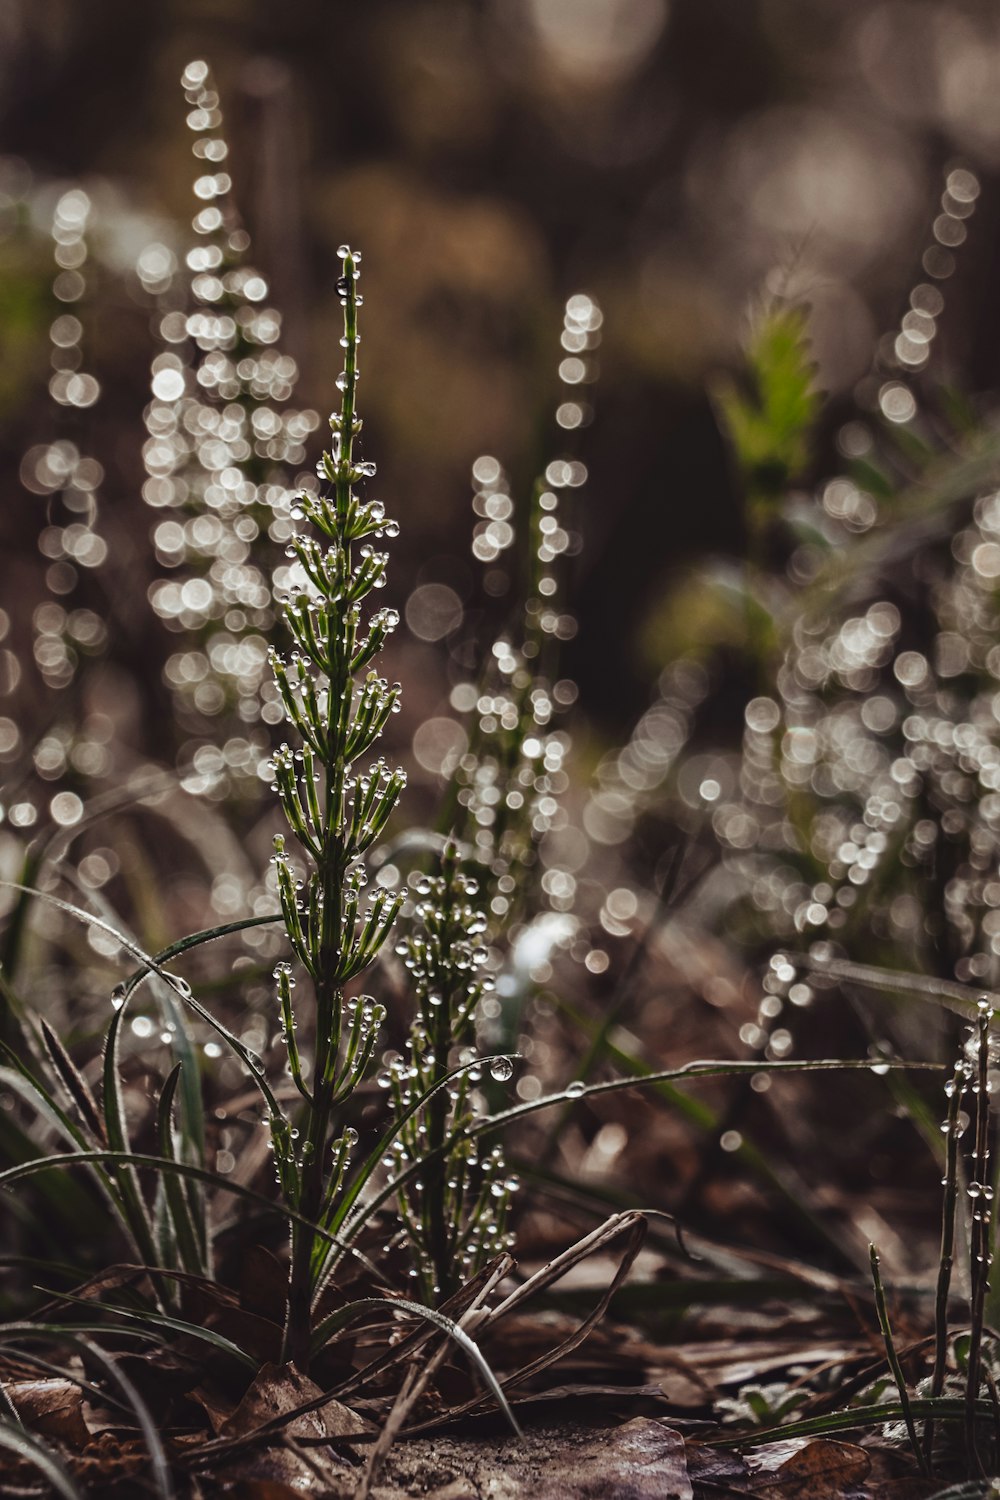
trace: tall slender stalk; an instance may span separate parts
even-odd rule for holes
[[[870,1243],[869,1250],[876,1309],[890,1371],[897,1388],[905,1426],[913,1451],[922,1474],[930,1473],[927,1460],[918,1440],[910,1403],[908,1388],[895,1346],[880,1271],[879,1257],[875,1243]]]
[[[393,1148],[393,1173],[404,1178],[408,1167],[425,1161],[418,1178],[406,1178],[397,1195],[398,1219],[411,1251],[412,1274],[424,1298],[433,1306],[454,1293],[463,1282],[510,1243],[505,1227],[510,1198],[519,1183],[507,1174],[501,1146],[481,1155],[468,1130],[478,1109],[475,1086],[482,1074],[476,1066],[447,1082],[456,1063],[474,1063],[477,1008],[494,981],[484,970],[488,955],[483,943],[488,921],[478,882],[460,870],[457,847],[450,840],[442,855],[439,874],[418,876],[412,928],[399,948],[410,974],[418,1005],[407,1044],[408,1058],[391,1065],[382,1081],[391,1089],[397,1118],[405,1120]],[[487,1065],[496,1082],[508,1081],[514,1069],[509,1058],[498,1055]],[[433,1090],[425,1107],[407,1120],[405,1114],[415,1099]]]
[[[948,1306],[954,1257],[955,1224],[958,1195],[958,1160],[961,1135],[960,1116],[962,1100],[968,1080],[968,1065],[962,1059],[946,1087],[948,1107],[944,1128],[946,1136],[946,1164],[943,1188],[941,1240],[935,1302],[935,1349],[930,1395],[935,1398],[942,1395],[945,1385],[948,1345]],[[933,1418],[928,1418],[924,1426],[923,1447],[925,1461],[929,1467],[933,1459],[934,1429]]]
[[[354,488],[376,472],[373,464],[355,459],[355,444],[362,427],[356,410],[357,364],[358,255],[344,245],[339,292],[344,311],[344,369],[338,380],[342,407],[331,417],[332,445],[319,466],[321,490],[300,495],[293,517],[308,520],[323,540],[296,532],[287,549],[300,566],[301,582],[284,602],[284,618],[297,646],[288,660],[272,652],[274,679],[300,746],[281,745],[273,760],[276,787],[288,822],[311,867],[305,881],[299,878],[280,837],[275,840],[277,885],[290,945],[313,985],[315,1025],[311,1066],[298,1048],[291,965],[279,964],[276,975],[290,1073],[305,1103],[296,1129],[288,1118],[271,1120],[277,1171],[285,1199],[307,1222],[296,1221],[293,1230],[284,1356],[303,1369],[308,1365],[313,1296],[328,1253],[328,1241],[315,1231],[333,1214],[354,1141],[348,1131],[334,1140],[338,1111],[367,1070],[384,1013],[368,996],[346,1000],[345,987],[373,963],[392,925],[402,898],[379,888],[361,911],[361,893],[367,878],[361,857],[383,830],[406,779],[380,759],[357,775],[353,767],[371,748],[398,703],[399,689],[368,668],[399,620],[395,610],[377,609],[363,628],[361,602],[385,581],[386,556],[364,539],[398,534],[378,501],[360,499]]]
[[[982,1347],[985,1302],[992,1256],[992,1233],[989,1203],[990,1175],[989,1163],[990,1151],[989,1141],[990,1107],[989,1094],[990,1028],[993,1012],[986,1000],[980,1000],[977,1021],[976,1070],[972,1086],[975,1097],[975,1134],[972,1158],[972,1177],[967,1190],[973,1203],[970,1245],[970,1339],[968,1355],[966,1393],[966,1444],[970,1467],[983,1473],[976,1442],[976,1409],[982,1369]]]

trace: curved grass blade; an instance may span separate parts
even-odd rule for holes
[[[144,952],[140,946],[105,920],[50,893],[9,881],[0,881],[0,888],[25,890],[88,925],[95,926],[104,931],[144,966],[145,973],[155,973],[168,984],[181,1000],[214,1030],[237,1055],[248,1071],[265,1099],[272,1118],[283,1119],[281,1107],[268,1084],[261,1064],[239,1040],[204,1007],[195,1000],[186,982],[165,970],[157,960]]]
[[[898,1401],[869,1406],[863,1405],[774,1427],[758,1429],[744,1429],[738,1434],[726,1438],[706,1440],[710,1446],[723,1448],[738,1447],[751,1443],[755,1446],[775,1441],[783,1442],[789,1439],[825,1436],[829,1433],[856,1430],[904,1420],[903,1407]],[[913,1398],[909,1405],[913,1419],[928,1418],[960,1421],[965,1418],[966,1406],[964,1397]],[[982,1399],[976,1402],[976,1417],[992,1423],[992,1402]]]
[[[453,1320],[433,1309],[406,1299],[388,1298],[362,1298],[337,1310],[321,1322],[314,1331],[312,1342],[312,1352],[319,1352],[331,1335],[350,1323],[367,1310],[380,1307],[395,1311],[404,1311],[415,1317],[428,1321],[449,1335],[462,1351],[472,1359],[514,1433],[518,1436],[523,1435],[520,1427],[497,1379],[475,1341]]]
[[[694,1060],[678,1068],[651,1073],[643,1077],[612,1080],[566,1090],[518,1105],[482,1120],[472,1122],[468,1128],[469,1134],[475,1136],[491,1133],[524,1116],[565,1102],[665,1082],[761,1073],[836,1071],[879,1071],[894,1069],[942,1071],[940,1063],[920,1060],[887,1060],[879,1058],[875,1063],[870,1059],[765,1060],[753,1061]]]
[[[113,1016],[108,1030],[105,1048],[103,1074],[103,1109],[107,1143],[112,1150],[129,1158],[131,1151],[121,1087],[119,1064],[119,1034],[124,1011],[123,1005]],[[133,1171],[129,1165],[113,1172],[121,1198],[123,1213],[140,1258],[151,1266],[157,1266],[161,1258],[157,1252],[155,1231],[151,1215]]]
[[[101,1404],[114,1407],[124,1412],[129,1410],[128,1403],[112,1392],[104,1390],[81,1375],[67,1371],[64,1365],[44,1357],[31,1350],[18,1347],[18,1360],[55,1377],[72,1382]],[[61,1342],[70,1344],[74,1340],[62,1334],[58,1336]],[[4,1390],[0,1383],[0,1391]]]
[[[0,1447],[6,1448],[38,1469],[52,1489],[65,1500],[84,1500],[82,1492],[76,1487],[62,1463],[50,1449],[36,1437],[21,1426],[14,1427],[8,1419],[0,1418]]]
[[[156,1170],[196,1180],[260,1206],[272,1214],[278,1214],[292,1222],[299,1223],[321,1238],[355,1258],[377,1280],[390,1288],[391,1282],[375,1263],[359,1249],[323,1226],[314,1223],[285,1204],[276,1203],[263,1195],[204,1168],[158,1156],[143,1153],[87,1150],[74,1153],[63,1153],[34,1159],[0,1171],[0,1190],[17,1181],[59,1167],[106,1162]],[[161,1268],[164,1277],[174,1274],[169,1268]]]
[[[62,1042],[43,1016],[39,1022],[42,1038],[52,1064],[66,1091],[75,1105],[86,1127],[97,1144],[107,1143],[103,1124],[97,1103],[86,1079],[73,1062]]]
[[[120,1367],[89,1339],[82,1338],[75,1340],[91,1359],[105,1370],[110,1378],[119,1388],[140,1427],[150,1458],[152,1479],[162,1500],[174,1500],[175,1491],[164,1448],[150,1410],[131,1380]]]
[[[150,972],[156,972],[156,966],[164,964],[196,947],[230,934],[247,930],[251,928],[283,921],[282,912],[238,920],[194,933],[169,945],[152,956],[152,962],[136,970],[124,981],[127,994]]]
[[[650,1073],[642,1077],[613,1080],[585,1086],[571,1085],[569,1089],[518,1105],[483,1119],[471,1121],[462,1129],[467,1136],[474,1138],[506,1128],[512,1121],[544,1109],[601,1094],[689,1079],[720,1077],[758,1072],[865,1071],[899,1068],[940,1071],[940,1063],[925,1061],[880,1061],[823,1059],[819,1060],[789,1060],[752,1062],[697,1060],[676,1069]],[[442,1145],[405,1169],[362,1205],[345,1227],[352,1235],[387,1201],[431,1163],[441,1158],[455,1141],[453,1135]]]
[[[843,979],[861,986],[935,1002],[968,1020],[976,1020],[979,1000],[985,998],[993,1008],[1000,1009],[1000,995],[983,987],[973,988],[956,981],[905,971],[898,971],[838,958],[820,960],[808,955],[789,953],[789,962],[820,977]]]
[[[205,1275],[205,1264],[202,1254],[202,1243],[206,1235],[199,1235],[192,1220],[189,1202],[184,1190],[184,1180],[172,1173],[163,1175],[162,1181],[175,1241],[185,1269],[191,1274]],[[157,1118],[158,1140],[161,1155],[174,1161],[178,1160],[173,1138],[171,1115],[174,1098],[182,1069],[182,1063],[177,1061],[161,1088]]]
[[[889,1367],[898,1392],[904,1425],[920,1471],[924,1477],[929,1477],[930,1469],[918,1439],[911,1409],[910,1400],[905,1378],[896,1349],[881,1277],[879,1256],[876,1245],[870,1242],[869,1250],[876,1309]]]
[[[779,1195],[812,1238],[857,1270],[862,1270],[862,1261],[853,1244],[828,1223],[814,1205],[814,1199],[809,1186],[787,1161],[775,1165],[753,1140],[744,1134],[732,1157],[758,1176]],[[717,1139],[720,1128],[720,1118],[714,1109],[703,1101],[668,1083],[656,1084],[656,1092],[698,1130],[708,1136]],[[621,1071],[626,1071],[638,1077],[646,1077],[655,1071],[631,1053],[604,1036],[601,1046],[607,1059]],[[558,1009],[569,1017],[576,1028],[597,1040],[603,1033],[605,1027],[595,1028],[594,1023],[562,996],[556,1000]],[[527,1170],[536,1175],[540,1169],[536,1164]]]
[[[143,1309],[139,1311],[110,1303],[99,1303],[101,1310],[142,1326],[161,1328],[193,1337],[209,1344],[237,1360],[255,1373],[258,1369],[258,1361],[229,1339],[211,1329],[177,1318]],[[57,1294],[59,1302],[91,1308],[95,1306],[94,1301],[65,1292]],[[155,1274],[157,1267],[149,1267],[150,1275]],[[107,1332],[109,1325],[105,1324],[102,1329]],[[97,1324],[95,1328],[100,1329],[103,1325]]]

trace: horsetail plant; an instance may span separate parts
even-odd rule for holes
[[[410,1244],[411,1271],[425,1299],[434,1304],[454,1293],[472,1274],[510,1245],[505,1226],[509,1201],[518,1181],[507,1175],[501,1146],[482,1154],[467,1128],[476,1116],[475,1087],[481,1076],[475,1047],[477,1010],[485,993],[493,988],[493,977],[484,971],[489,955],[482,942],[488,924],[478,881],[461,871],[456,844],[450,840],[442,853],[439,874],[417,876],[413,926],[397,948],[409,972],[417,1003],[404,1062],[396,1058],[379,1080],[391,1090],[396,1116],[402,1123],[393,1148],[392,1166],[400,1181],[397,1203],[403,1234]],[[510,1058],[501,1055],[483,1061],[495,1082],[508,1081],[514,1072]],[[410,1112],[415,1098],[427,1099],[422,1111]],[[425,1165],[415,1177],[406,1169],[419,1161]],[[469,1065],[455,1077],[456,1055],[459,1066]]]
[[[399,690],[369,668],[399,620],[395,611],[381,608],[363,622],[362,602],[385,582],[386,555],[368,541],[399,533],[378,501],[359,498],[354,486],[374,475],[375,465],[355,458],[354,446],[362,425],[356,411],[357,363],[358,255],[342,245],[343,273],[337,285],[344,312],[344,370],[338,378],[342,407],[331,417],[332,441],[318,468],[320,488],[300,495],[292,518],[309,521],[322,539],[296,532],[287,545],[302,577],[283,602],[284,619],[296,645],[288,659],[271,650],[272,672],[298,746],[282,744],[273,758],[274,784],[290,828],[312,868],[302,881],[279,836],[274,840],[277,886],[289,944],[312,986],[315,1003],[311,1060],[299,1051],[291,963],[281,962],[275,972],[289,1072],[304,1102],[300,1120],[272,1113],[271,1124],[278,1181],[286,1202],[300,1217],[294,1220],[284,1355],[303,1369],[308,1364],[313,1302],[331,1246],[327,1226],[333,1220],[356,1135],[348,1128],[337,1135],[338,1113],[367,1071],[385,1011],[368,996],[347,999],[346,990],[375,960],[395,920],[402,897],[382,887],[362,906],[362,891],[367,878],[362,856],[384,829],[406,779],[380,759],[359,773],[354,768],[375,743],[399,701]]]

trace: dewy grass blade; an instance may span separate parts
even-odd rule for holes
[[[943,1187],[939,1260],[935,1297],[934,1359],[930,1390],[931,1397],[941,1397],[945,1384],[948,1349],[948,1307],[954,1259],[956,1216],[958,1197],[958,1163],[961,1134],[959,1120],[967,1078],[967,1065],[962,1058],[945,1088],[948,1104],[945,1124],[946,1148],[945,1174],[942,1183]],[[925,1462],[931,1465],[934,1443],[934,1426],[932,1418],[925,1423],[923,1442]]]
[[[211,1267],[210,1258],[203,1258],[202,1247],[207,1238],[207,1233],[199,1233],[192,1219],[190,1203],[184,1189],[184,1180],[173,1173],[165,1173],[162,1178],[166,1202],[169,1211],[174,1237],[184,1269],[192,1274],[205,1274]],[[174,1098],[183,1064],[178,1061],[162,1085],[157,1113],[158,1141],[161,1155],[174,1161],[178,1160],[174,1143],[171,1116]]]
[[[86,1127],[97,1145],[107,1143],[103,1121],[96,1101],[85,1078],[76,1067],[60,1040],[43,1016],[39,1024],[43,1041],[53,1066],[70,1098],[75,1105]]]
[[[105,1048],[103,1076],[103,1108],[106,1136],[110,1150],[127,1158],[131,1151],[121,1087],[118,1045],[124,1006],[113,1015],[108,1031]],[[125,1221],[142,1260],[151,1266],[158,1266],[160,1261],[152,1217],[131,1166],[126,1166],[114,1173],[121,1198]]]
[[[282,913],[274,913],[244,919],[202,930],[177,941],[152,956],[149,963],[134,971],[124,982],[127,993],[150,972],[157,972],[158,967],[195,948],[234,933],[242,932],[263,925],[273,925],[282,921]]]
[[[140,946],[113,926],[94,914],[65,901],[51,893],[21,886],[16,882],[0,881],[0,888],[27,890],[32,894],[88,925],[95,926],[106,933],[143,966],[143,977],[150,972],[157,974],[190,1009],[210,1026],[235,1053],[249,1073],[255,1085],[263,1095],[273,1119],[283,1118],[279,1103],[269,1086],[260,1061],[215,1017],[194,998],[186,981],[164,969],[157,960],[143,951]],[[135,988],[129,990],[119,985],[113,999],[120,1001],[120,1010],[124,1008]]]
[[[880,1060],[875,1064],[869,1059],[820,1059],[816,1060],[787,1060],[735,1061],[695,1060],[678,1068],[648,1074],[644,1077],[614,1080],[583,1086],[571,1085],[569,1089],[518,1105],[470,1125],[470,1134],[477,1136],[505,1128],[511,1121],[567,1101],[649,1086],[659,1083],[760,1073],[816,1072],[825,1071],[871,1071],[897,1068],[911,1070],[940,1071],[940,1063],[920,1060]]]

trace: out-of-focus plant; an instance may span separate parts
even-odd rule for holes
[[[276,616],[271,581],[281,590],[289,570],[280,560],[293,531],[290,508],[296,473],[306,460],[306,441],[319,424],[318,413],[289,406],[298,374],[295,361],[280,349],[281,315],[269,300],[268,280],[249,262],[250,240],[234,204],[219,97],[205,62],[189,62],[182,77],[196,161],[194,243],[187,249],[182,270],[168,246],[152,244],[139,257],[138,274],[157,304],[156,326],[161,346],[151,365],[151,400],[146,410],[144,499],[158,517],[151,536],[157,562],[171,573],[152,585],[149,600],[166,628],[180,637],[165,666],[166,678],[185,743],[182,772],[190,789],[220,795],[237,785],[244,796],[260,790],[256,776],[272,745],[268,727],[281,723],[282,708],[267,672],[267,646]]]

